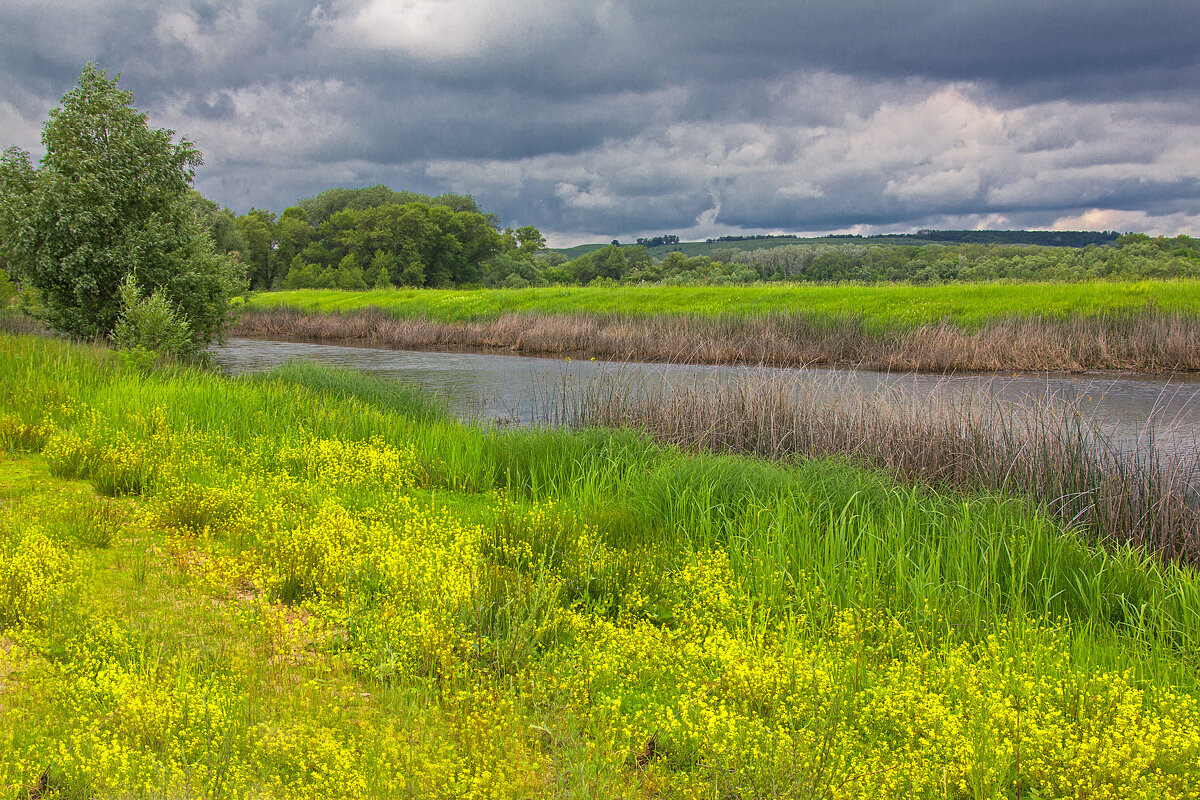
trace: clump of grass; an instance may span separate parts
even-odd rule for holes
[[[67,509],[62,522],[65,535],[86,547],[105,549],[113,545],[130,521],[130,515],[128,509],[111,501],[92,497],[85,497]]]
[[[415,386],[390,381],[365,373],[331,367],[308,361],[294,361],[257,376],[256,380],[274,380],[286,384],[302,386],[311,391],[339,399],[354,398],[384,412],[399,414],[423,422],[449,419],[445,401]]]
[[[582,388],[561,386],[544,400],[543,421],[571,427],[629,427],[685,449],[745,454],[776,460],[843,458],[852,463],[884,471],[900,480],[958,492],[1026,496],[1100,543],[1134,545],[1164,559],[1200,564],[1200,505],[1197,501],[1200,459],[1161,455],[1153,440],[1141,440],[1131,450],[1096,431],[1075,408],[1052,400],[1026,405],[970,403],[933,390],[924,401],[906,400],[894,393],[869,395],[839,380],[798,381],[774,374],[744,375],[722,384],[676,387],[663,382],[635,382],[609,372]]]

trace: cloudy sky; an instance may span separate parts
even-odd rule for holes
[[[326,188],[384,183],[401,190],[471,193],[506,224],[539,226],[555,245],[675,232],[688,240],[730,233],[887,232],[925,228],[1076,228],[1200,234],[1200,3],[1195,0],[537,0],[270,0],[240,3],[205,0],[0,0],[0,146],[16,144],[39,154],[40,125],[89,60],[117,73],[155,126],[172,128],[196,142],[206,157],[196,182],[203,193],[241,213],[254,206],[277,210]]]

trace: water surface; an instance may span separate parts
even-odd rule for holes
[[[415,383],[443,398],[457,415],[482,421],[525,424],[540,421],[548,398],[564,390],[574,391],[601,376],[619,375],[622,379],[651,385],[690,386],[727,381],[762,373],[796,382],[797,387],[808,391],[883,394],[900,401],[924,404],[937,395],[952,401],[1026,406],[1044,402],[1067,404],[1124,447],[1152,441],[1158,449],[1188,455],[1197,454],[1196,434],[1200,429],[1200,378],[1193,376],[1155,376],[1135,374],[959,374],[946,376],[926,373],[895,374],[849,369],[782,369],[740,366],[627,363],[472,352],[438,352],[240,338],[233,338],[213,352],[216,362],[230,374],[267,371],[290,360],[304,359],[361,370],[397,380]]]

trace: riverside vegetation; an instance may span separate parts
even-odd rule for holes
[[[1200,369],[1200,281],[1176,280],[1113,284],[954,284],[941,286],[776,284],[748,287],[569,287],[515,290],[387,290],[368,292],[301,290],[256,294],[232,331],[237,335],[359,341],[389,347],[487,347],[542,354],[587,355],[612,359],[789,366],[845,364],[892,370],[1051,370],[1126,369],[1156,371]]]
[[[294,365],[261,378],[232,380],[185,368],[146,369],[106,351],[42,339],[2,337],[0,358],[0,792],[9,797],[447,797],[1194,798],[1200,796],[1200,581],[1191,569],[1127,546],[1096,547],[1035,504],[1001,497],[914,487],[840,461],[810,460],[785,465],[729,455],[691,453],[618,429],[491,431],[448,420],[432,402],[397,387],[350,373]]]

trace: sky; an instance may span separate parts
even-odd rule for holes
[[[471,194],[507,226],[536,225],[554,246],[673,233],[686,240],[753,233],[908,232],[923,228],[1078,229],[1200,235],[1200,3],[1195,0],[703,0],[267,0],[238,3],[209,0],[0,0],[0,147],[15,144],[40,157],[40,127],[89,60],[116,74],[154,124],[195,141],[205,156],[195,184],[206,196],[241,213],[255,207],[279,210],[330,187],[380,184],[418,192]]]

